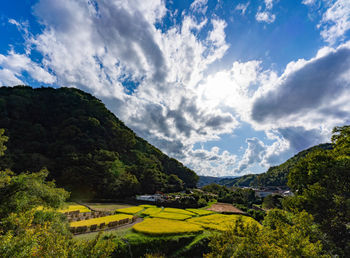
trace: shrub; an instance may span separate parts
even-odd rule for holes
[[[218,214],[214,214],[212,215],[211,215],[199,217],[188,219],[187,222],[188,222],[200,225],[205,228],[217,230],[221,231],[225,231],[240,218],[244,222],[242,223],[254,224],[258,225],[260,228],[260,224],[256,221],[250,217],[239,215],[228,215]]]

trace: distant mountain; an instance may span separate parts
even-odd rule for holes
[[[269,187],[278,186],[286,186],[288,178],[288,173],[299,160],[304,157],[310,152],[316,149],[323,149],[325,150],[332,149],[332,144],[328,143],[324,143],[326,144],[321,144],[302,151],[297,154],[285,162],[278,166],[270,167],[267,172],[260,174],[252,174],[246,175],[232,179],[223,179],[215,183],[222,185],[231,186],[237,186],[241,187],[250,186]]]
[[[230,180],[234,178],[236,178],[236,176],[219,177],[205,176],[199,176],[199,181],[198,179],[197,187],[202,187],[206,185],[208,185],[212,183],[216,183],[218,184],[223,180],[227,179]]]
[[[93,96],[80,90],[71,88],[33,88],[25,86],[0,87],[0,128],[5,128],[5,133],[9,138],[6,154],[0,161],[0,168],[9,168],[17,173],[27,171],[37,171],[45,167],[49,170],[51,179],[55,179],[58,185],[72,192],[73,196],[87,198],[118,198],[139,193],[153,193],[157,191],[178,191],[188,187],[195,187],[199,177],[194,172],[176,160],[169,157],[143,139],[139,137],[112,113],[105,106],[102,102]]]

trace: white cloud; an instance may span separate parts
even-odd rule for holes
[[[194,0],[190,7],[190,9],[194,12],[196,12],[204,14],[206,13],[208,6],[207,8],[207,4],[208,0]]]
[[[350,107],[349,103],[345,101],[345,97],[350,97],[350,44],[347,43],[335,49],[329,48],[321,49],[314,59],[306,60],[300,60],[288,64],[283,74],[274,82],[261,88],[261,91],[256,93],[253,107],[252,108],[252,118],[257,122],[266,126],[274,125],[276,129],[278,127],[301,126],[308,129],[318,129],[326,120],[329,127],[345,122],[344,120],[350,112]],[[266,86],[270,89],[263,91]]]
[[[258,11],[255,16],[255,18],[258,22],[273,23],[275,20],[276,19],[276,15],[271,12],[272,8],[273,8],[274,0],[264,0],[265,5],[265,9],[263,10],[264,9],[260,6],[259,5]]]
[[[45,69],[38,64],[33,62],[30,58],[23,54],[18,54],[11,50],[8,55],[4,55],[0,54],[0,84],[9,86],[19,84],[24,84],[21,78],[23,73],[26,72],[35,80],[39,82],[50,84],[55,82],[56,78],[52,75]]]
[[[43,65],[55,73],[58,85],[76,87],[90,92],[102,99],[113,112],[140,135],[171,155],[185,161],[197,161],[194,167],[203,162],[198,159],[190,159],[194,143],[218,139],[220,134],[229,133],[239,124],[232,114],[219,108],[202,106],[200,98],[196,95],[197,85],[204,77],[204,73],[209,65],[222,58],[228,48],[225,38],[226,22],[218,18],[197,20],[195,16],[184,14],[181,23],[169,28],[165,31],[156,28],[155,24],[161,21],[167,11],[164,2],[160,0],[148,1],[106,1],[40,0],[33,9],[44,28],[42,33],[26,36],[27,44],[43,55]],[[211,160],[211,165],[218,161],[217,166],[227,166],[228,162],[223,160],[233,159],[228,152],[222,151],[220,161]],[[34,78],[50,83],[52,79],[32,66]],[[126,81],[131,81],[138,85],[132,94],[128,95],[123,85]],[[192,6],[193,11],[205,10],[207,1],[196,1]],[[201,41],[197,37],[198,32],[208,33]],[[6,75],[7,80],[11,79],[11,75]]]
[[[199,149],[194,150],[190,150],[187,154],[186,163],[195,169],[199,174],[203,175],[207,175],[220,176],[227,175],[230,170],[236,165],[236,161],[237,157],[231,154],[227,151],[220,151],[220,147],[212,147],[211,150]]]
[[[269,10],[273,8],[273,4],[274,0],[264,0],[265,4],[267,10]]]
[[[265,145],[262,141],[255,137],[252,138],[248,138],[247,137],[246,142],[248,146],[243,156],[243,157],[238,164],[238,167],[234,169],[234,174],[240,174],[250,166],[254,164],[257,164],[261,162],[263,158],[266,151],[266,149]]]
[[[323,15],[322,19],[318,26],[322,29],[321,31],[321,35],[328,43],[333,44],[338,40],[344,40],[344,35],[350,28],[350,1],[346,0],[337,0],[331,4],[331,5]]]
[[[181,22],[165,30],[156,29],[167,11],[163,1],[113,1],[102,0],[98,2],[74,0],[40,0],[34,8],[35,15],[41,20],[44,30],[35,36],[23,31],[29,51],[34,49],[43,55],[43,64],[33,63],[27,55],[11,52],[7,55],[0,55],[0,77],[3,84],[22,84],[22,73],[26,71],[36,80],[47,83],[55,82],[59,85],[76,87],[91,92],[101,99],[120,118],[141,136],[202,174],[223,175],[231,172],[242,173],[252,166],[258,165],[266,167],[280,163],[291,151],[295,152],[328,138],[332,126],[346,123],[350,113],[349,93],[350,77],[350,43],[334,48],[327,47],[320,50],[315,57],[309,60],[302,59],[288,64],[280,77],[274,70],[264,70],[260,60],[244,62],[235,61],[230,68],[211,73],[206,69],[225,55],[229,46],[226,40],[226,22],[218,18],[199,18],[191,14],[183,13]],[[240,162],[234,154],[216,147],[209,150],[194,148],[195,144],[220,139],[220,135],[232,133],[241,121],[250,124],[254,129],[265,131],[269,144],[255,137],[247,139],[247,148]],[[276,16],[269,11],[273,8],[273,1],[265,1],[266,8],[257,14],[257,21],[273,22]],[[126,94],[125,81],[136,83],[132,94]],[[205,8],[207,1],[195,1],[192,8],[201,6]],[[53,71],[54,76],[46,71]]]
[[[258,22],[274,23],[272,22],[274,22],[276,18],[275,14],[273,14],[269,12],[265,11],[261,11],[263,12],[258,12],[255,17]]]
[[[303,0],[302,3],[302,4],[306,5],[310,5],[310,6],[315,4],[316,0]]]
[[[242,14],[240,15],[245,15],[246,12],[248,7],[250,4],[249,0],[248,2],[244,3],[246,4],[241,3],[236,6],[235,9],[236,10],[240,12]]]

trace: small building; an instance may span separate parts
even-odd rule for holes
[[[144,201],[148,201],[153,202],[162,201],[164,199],[162,195],[160,194],[154,194],[152,195],[142,195],[136,196],[136,200]]]
[[[256,190],[255,193],[256,196],[261,198],[265,198],[266,196],[274,194],[274,192],[272,191],[268,191]]]

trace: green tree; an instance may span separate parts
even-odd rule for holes
[[[5,141],[6,142],[8,141],[8,137],[4,135],[5,130],[4,129],[0,129],[0,156],[4,155],[5,150],[7,149],[5,145]]]
[[[313,222],[312,216],[304,212],[299,213],[295,215],[281,210],[276,209],[269,212],[264,221],[264,227],[260,227],[254,224],[244,224],[240,219],[227,231],[213,236],[209,245],[212,251],[204,256],[207,258],[216,257],[305,257],[327,257],[319,240],[319,232]]]
[[[333,131],[332,141],[334,146],[334,150],[316,150],[310,153],[303,159],[301,159],[291,171],[289,175],[288,184],[296,195],[285,200],[283,204],[287,209],[300,211],[305,210],[314,216],[316,222],[320,224],[322,231],[327,235],[327,241],[325,242],[329,249],[333,249],[338,254],[346,256],[350,256],[350,229],[349,227],[350,219],[350,126],[336,127]]]

